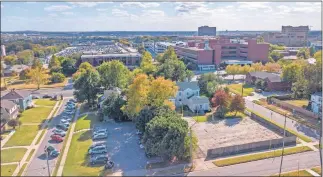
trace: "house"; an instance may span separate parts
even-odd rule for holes
[[[5,129],[5,125],[10,119],[14,119],[18,116],[19,112],[19,108],[17,104],[16,104],[11,101],[5,100],[1,100],[0,112],[1,116],[1,131],[4,131]]]
[[[256,71],[258,72],[251,72],[247,73],[246,78],[246,83],[253,85],[255,84],[256,80],[261,80],[265,82],[266,82],[266,89],[269,91],[286,91],[291,89],[291,83],[286,82],[282,81],[282,80],[279,74],[273,73],[264,72],[260,71]]]
[[[1,100],[6,100],[11,101],[17,104],[22,111],[26,110],[28,106],[29,107],[32,106],[32,96],[30,91],[22,90],[16,90],[14,89],[10,91],[7,94],[2,97],[1,96]]]
[[[195,82],[178,82],[176,83],[178,87],[179,88],[177,93],[176,94],[175,98],[170,98],[169,100],[173,102],[174,102],[175,106],[177,107],[185,105],[188,106],[189,109],[194,112],[199,111],[208,111],[210,108],[209,102],[208,98],[199,96],[200,92],[200,89],[198,85],[198,82],[194,81]]]
[[[317,114],[321,115],[322,113],[322,92],[318,92],[311,95],[311,107],[312,113],[313,111],[316,115]]]
[[[4,69],[3,75],[6,77],[12,76],[12,73],[17,73],[18,75],[24,70],[29,68],[29,66],[25,65],[15,65],[11,66],[6,66],[8,67]]]

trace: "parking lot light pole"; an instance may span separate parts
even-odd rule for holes
[[[48,153],[47,146],[45,146],[45,150],[46,158],[47,163],[48,175],[50,177],[50,173],[49,164],[48,156],[49,158]]]

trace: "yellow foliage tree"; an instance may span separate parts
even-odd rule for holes
[[[264,69],[264,65],[263,67],[262,63],[258,62],[260,63],[254,63],[250,66],[252,67],[254,71],[263,71]]]
[[[157,68],[153,63],[151,54],[147,51],[143,53],[141,61],[140,68],[142,71],[148,75],[153,74],[155,71],[156,73]]]
[[[134,118],[148,102],[148,98],[149,88],[150,82],[147,75],[143,74],[138,74],[134,79],[132,84],[129,87],[127,94],[126,93],[127,99],[127,103],[122,109],[130,118]]]
[[[158,78],[151,81],[151,83],[148,96],[150,105],[158,107],[163,105],[165,101],[166,99],[167,101],[170,97],[174,97],[178,89],[178,88],[174,82],[170,80],[164,79],[164,77],[158,77]]]
[[[37,89],[39,89],[41,84],[46,84],[48,81],[48,74],[46,74],[46,71],[42,68],[37,67],[35,68],[30,70],[30,73],[29,71],[28,75],[30,78],[29,82],[37,85]]]
[[[266,63],[266,65],[264,67],[267,72],[279,72],[281,69],[280,65],[277,63]]]

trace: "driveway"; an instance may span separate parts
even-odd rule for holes
[[[63,142],[61,143],[52,142],[50,137],[52,134],[52,130],[54,129],[55,125],[59,124],[61,118],[62,118],[61,114],[64,110],[67,99],[64,99],[64,100],[63,104],[58,113],[56,117],[53,118],[48,127],[48,130],[44,136],[44,138],[39,147],[35,155],[31,161],[27,169],[26,168],[25,176],[48,176],[48,172],[46,160],[47,159],[45,154],[44,153],[45,146],[49,146],[50,145],[54,147],[56,149],[60,151],[63,145]],[[51,174],[54,169],[58,158],[49,158],[49,164]]]
[[[140,170],[144,169],[147,162],[147,158],[146,158],[144,149],[140,149],[138,142],[139,142],[138,135],[136,135],[136,129],[134,123],[130,122],[125,122],[117,123],[113,121],[107,123],[100,123],[100,127],[106,127],[109,134],[107,140],[108,154],[111,159],[115,164],[114,171],[116,172],[118,171],[125,175],[127,172]]]

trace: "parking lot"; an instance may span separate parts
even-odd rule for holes
[[[100,123],[100,126],[96,126],[96,128],[107,128],[108,130],[107,146],[109,159],[114,162],[114,167],[113,172],[119,172],[124,173],[130,171],[144,169],[147,162],[147,159],[145,155],[144,149],[140,149],[139,144],[139,138],[136,133],[136,129],[134,123],[130,122],[114,123],[116,122],[112,121],[107,123]]]
[[[245,118],[241,119],[237,118],[238,119],[229,119],[221,120],[214,122],[202,122],[195,124],[192,128],[196,135],[198,139],[198,145],[205,156],[208,149],[214,149],[214,148],[230,146],[235,145],[255,142],[268,140],[281,137],[281,136],[261,125],[254,121],[249,118]],[[188,120],[190,125],[193,121]]]

